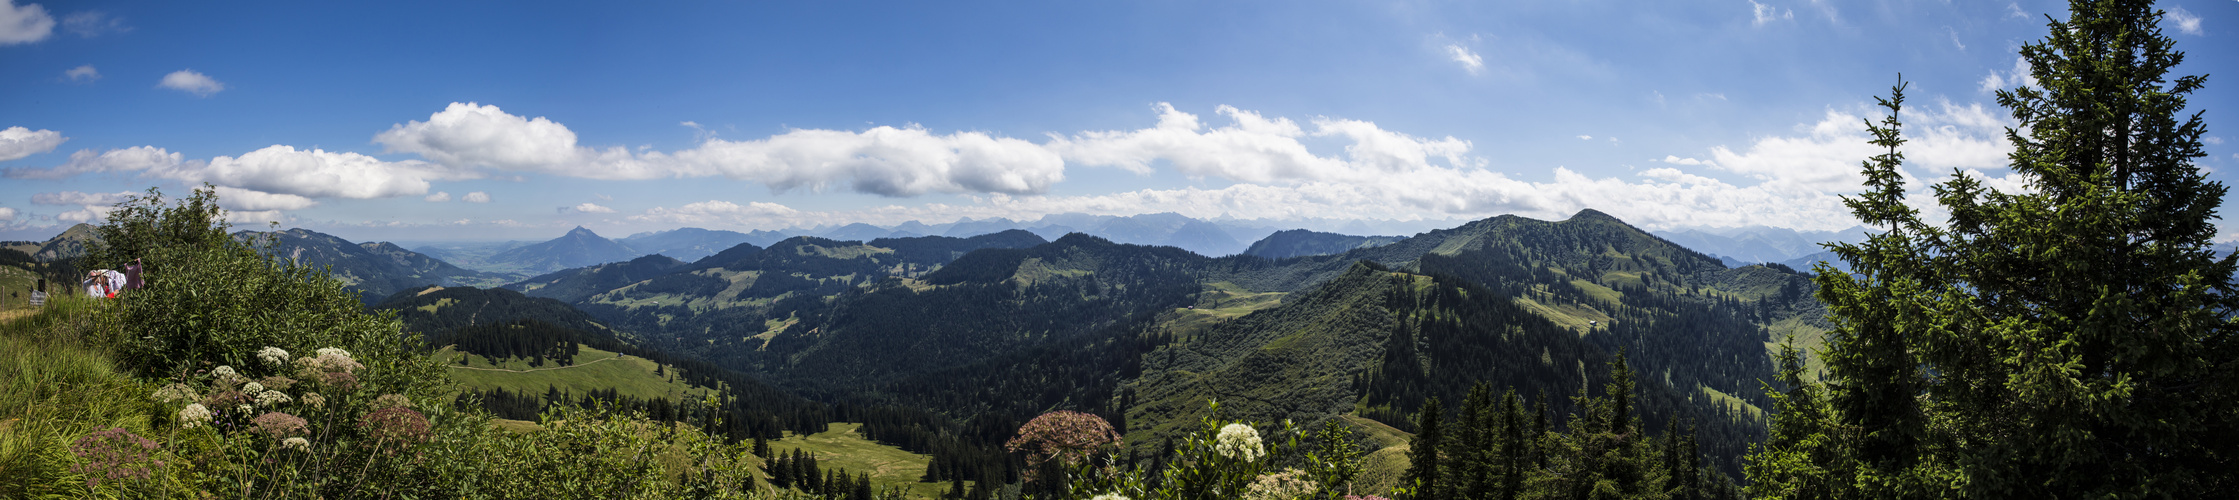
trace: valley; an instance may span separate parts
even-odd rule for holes
[[[884,235],[867,241],[794,236],[758,244],[746,233],[682,230],[633,236],[627,244],[578,229],[554,241],[479,247],[477,271],[431,256],[473,250],[353,243],[302,229],[240,236],[268,239],[267,254],[326,267],[377,311],[393,311],[457,384],[511,429],[535,432],[537,415],[558,405],[611,404],[661,420],[685,419],[702,401],[718,401],[737,416],[718,434],[809,450],[854,472],[871,472],[874,483],[934,497],[953,485],[916,481],[937,460],[970,483],[1018,472],[1000,445],[1025,420],[1054,409],[1080,410],[1110,420],[1136,454],[1151,452],[1207,417],[1205,402],[1220,401],[1224,418],[1317,426],[1331,420],[1354,429],[1366,451],[1364,485],[1396,485],[1422,405],[1434,398],[1456,405],[1479,383],[1512,391],[1556,416],[1585,411],[1574,397],[1600,396],[1611,357],[1623,352],[1639,374],[1642,427],[1689,426],[1700,439],[1707,466],[1738,478],[1741,452],[1764,433],[1762,381],[1772,379],[1771,354],[1791,334],[1800,346],[1816,346],[1826,327],[1806,276],[1781,265],[1737,267],[1590,210],[1553,223],[1504,215],[1406,237],[1360,237],[1304,231],[1271,232],[1244,254],[1212,257],[1180,248],[1129,244],[1083,234],[1044,235],[1017,228],[965,237]],[[657,243],[691,259],[632,250]],[[867,225],[843,229],[876,237]]]

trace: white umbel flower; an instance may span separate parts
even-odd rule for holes
[[[1128,496],[1115,493],[1109,493],[1107,494],[1099,495],[1092,498],[1091,500],[1131,500]]]
[[[242,393],[253,396],[265,391],[265,389],[259,382],[248,382],[242,386],[241,391]]]
[[[282,448],[303,451],[309,451],[310,444],[307,439],[300,437],[291,437],[282,441]]]
[[[279,391],[265,391],[256,395],[257,405],[269,407],[288,403],[294,400],[288,395]]]
[[[193,428],[201,426],[213,420],[213,415],[203,404],[195,403],[187,406],[178,412],[177,416],[182,426],[186,428]]]
[[[331,355],[347,359],[352,357],[348,351],[338,348],[330,347],[316,350],[316,354],[320,356],[327,356]]]
[[[1254,461],[1266,454],[1259,433],[1251,426],[1239,423],[1232,423],[1223,427],[1217,437],[1215,451],[1222,456],[1247,462]]]
[[[267,346],[258,351],[257,355],[261,360],[270,365],[277,366],[283,366],[290,361],[290,356],[288,352],[282,349],[275,347]]]
[[[211,374],[215,379],[222,380],[242,378],[233,368],[229,366],[221,365],[212,370]]]
[[[199,399],[192,388],[180,383],[172,383],[156,391],[152,398],[159,403],[170,403],[183,400]]]

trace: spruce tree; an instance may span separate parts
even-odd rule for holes
[[[1443,446],[1441,428],[1441,422],[1443,410],[1437,397],[1430,397],[1424,404],[1419,415],[1418,432],[1411,440],[1409,454],[1410,464],[1402,479],[1402,483],[1413,489],[1412,498],[1418,500],[1448,498],[1440,480],[1441,473],[1440,452]]]
[[[1968,496],[2048,498],[2214,496],[2239,484],[2239,322],[2239,292],[2232,284],[2239,257],[2216,257],[2209,246],[2225,186],[2206,180],[2195,159],[2202,157],[2203,114],[2183,115],[2187,95],[2203,87],[2202,76],[2166,77],[2184,58],[2157,26],[2162,14],[2145,0],[2073,0],[2068,20],[2050,19],[2047,38],[2020,48],[2034,82],[1996,93],[2017,124],[2008,130],[2010,168],[2029,182],[2023,192],[1997,192],[1962,171],[1932,189],[1950,219],[1938,226],[1904,203],[1898,117],[1902,87],[1883,103],[1892,116],[1873,128],[1875,144],[1888,149],[1866,163],[1867,191],[1845,201],[1862,221],[1888,230],[1862,244],[1833,246],[1850,271],[1821,267],[1816,282],[1837,328],[1829,334],[1825,397],[1785,366],[1771,438],[1751,459],[1752,491],[1760,496],[1914,498]]]

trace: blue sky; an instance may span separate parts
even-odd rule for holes
[[[1821,1],[1220,2],[1110,1],[976,2],[458,2],[337,5],[333,2],[73,2],[0,0],[0,239],[41,239],[100,213],[123,193],[216,183],[238,223],[281,222],[359,240],[545,239],[579,224],[612,236],[686,226],[737,230],[1080,213],[1123,215],[1172,211],[1200,218],[1462,220],[1510,213],[1554,220],[1593,207],[1651,229],[1758,225],[1829,231],[1855,225],[1834,196],[1855,190],[1870,102],[1904,74],[1911,86],[1909,170],[1917,185],[1965,168],[2009,189],[2023,184],[2004,169],[2001,127],[2011,121],[1986,89],[2018,85],[2016,46],[2043,36],[2045,13],[2065,18],[2065,2]],[[2239,148],[2221,116],[2238,107],[2224,75],[2238,75],[2228,31],[2239,21],[2239,1],[2165,1],[2163,27],[2189,55],[2181,74],[2215,74],[2190,107],[2208,110],[2211,179],[2233,185]]]

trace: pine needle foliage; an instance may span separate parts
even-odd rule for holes
[[[2023,192],[1997,192],[1963,171],[1931,188],[1949,222],[1934,226],[1903,201],[1901,116],[1903,85],[1881,102],[1890,116],[1869,128],[1886,152],[1865,162],[1866,192],[1845,201],[1862,221],[1888,230],[1861,244],[1832,246],[1852,270],[1847,274],[1822,265],[1816,282],[1838,328],[1829,337],[1825,388],[1810,386],[1788,369],[1770,440],[1751,457],[1752,493],[1769,498],[1924,498],[1979,497],[2078,498],[2207,497],[2239,485],[2239,351],[2234,256],[2216,257],[2209,244],[2226,186],[2206,180],[2195,159],[2202,157],[2203,113],[2183,114],[2187,95],[2203,87],[2205,76],[2167,77],[2185,56],[2157,26],[2163,13],[2144,0],[2074,0],[2068,20],[2050,19],[2048,37],[2020,48],[2034,82],[1996,93],[2017,124],[2007,130],[2012,170],[2029,180]]]

